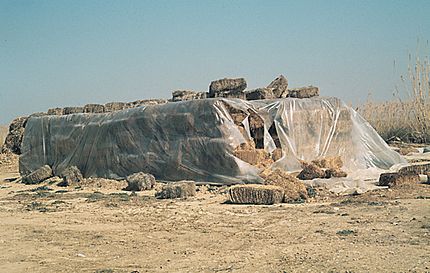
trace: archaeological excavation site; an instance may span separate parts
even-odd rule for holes
[[[338,98],[328,97],[317,87],[290,88],[286,77],[280,75],[265,87],[249,90],[244,78],[221,79],[211,82],[206,92],[183,90],[173,91],[171,99],[158,99],[77,106],[66,105],[14,119],[7,130],[0,159],[0,239],[0,257],[0,272],[82,272],[289,272],[287,268],[296,268],[300,272],[353,272],[415,268],[417,273],[428,270],[429,198],[430,147],[396,141],[386,142],[357,111]],[[342,257],[338,253],[354,253]]]
[[[403,171],[408,164],[404,157],[388,146],[373,128],[353,109],[337,98],[320,96],[319,88],[311,86],[289,89],[287,78],[281,75],[265,87],[247,91],[247,82],[243,78],[215,80],[209,84],[208,92],[196,92],[188,90],[174,91],[171,99],[144,100],[126,103],[114,102],[103,105],[89,104],[82,107],[67,107],[50,109],[45,113],[36,113],[30,116],[15,119],[10,126],[2,151],[19,155],[19,172],[22,177],[21,182],[27,184],[38,184],[47,179],[57,179],[59,185],[79,184],[79,180],[100,178],[128,182],[128,188],[135,190],[151,189],[148,180],[162,182],[166,189],[173,186],[180,189],[174,182],[185,182],[212,186],[239,185],[229,191],[229,201],[233,203],[270,204],[286,201],[306,200],[309,196],[307,188],[321,187],[336,194],[357,194],[389,185],[386,179],[399,180],[427,181],[428,164],[411,165],[408,172]],[[281,191],[280,198],[272,198],[276,193]]]

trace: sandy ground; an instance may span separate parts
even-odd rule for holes
[[[0,272],[237,272],[430,272],[430,185],[416,185],[388,190],[381,190],[356,196],[332,197],[319,197],[303,204],[284,204],[268,206],[234,205],[223,203],[226,199],[223,188],[200,187],[196,198],[184,200],[158,200],[154,198],[154,191],[141,192],[136,195],[120,190],[123,185],[114,183],[63,188],[48,184],[29,186],[4,180],[18,176],[16,162],[0,164]]]

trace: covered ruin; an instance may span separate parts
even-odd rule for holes
[[[78,113],[66,115],[50,115],[29,117],[26,125],[21,149],[20,172],[25,175],[45,165],[51,166],[55,175],[70,166],[77,166],[85,177],[98,177],[122,179],[131,174],[143,171],[154,175],[156,179],[168,181],[189,180],[227,184],[250,183],[263,183],[260,174],[265,169],[279,169],[291,172],[301,170],[301,161],[308,161],[331,156],[340,156],[344,164],[343,168],[348,172],[366,171],[372,169],[387,169],[396,164],[406,162],[399,154],[393,151],[363,118],[339,99],[327,97],[295,98],[291,97],[248,101],[241,99],[220,97],[174,102],[156,105],[148,105],[106,113]]]

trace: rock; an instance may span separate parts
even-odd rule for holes
[[[45,165],[27,175],[22,178],[22,182],[25,184],[37,184],[53,176],[52,170],[50,166],[49,165]]]
[[[159,199],[165,199],[186,198],[191,197],[196,195],[196,187],[194,182],[190,181],[186,181],[182,182],[174,182],[164,185],[161,190],[156,193],[155,197]]]
[[[10,152],[16,154],[21,154],[21,145],[24,132],[26,123],[28,119],[28,117],[18,117],[12,121],[9,127],[8,135],[7,135],[5,139],[4,144],[2,147],[2,153]]]
[[[310,87],[306,87],[291,89],[288,90],[288,97],[297,98],[309,98],[317,96],[319,96],[319,89],[318,87],[308,86]]]
[[[232,91],[218,92],[214,94],[214,98],[236,98],[246,100],[246,93],[243,91],[234,90]]]
[[[249,100],[253,100],[270,99],[274,99],[275,97],[274,93],[273,93],[272,89],[268,88],[256,88],[258,89],[251,90],[246,92],[246,99]]]
[[[154,176],[143,172],[138,172],[140,173],[135,173],[126,177],[126,180],[128,184],[125,190],[130,191],[139,191],[148,190],[152,189],[155,185],[156,181]]]
[[[173,102],[182,101],[192,100],[199,99],[205,99],[206,97],[206,93],[204,92],[197,92],[189,90],[178,90],[173,92],[172,93],[172,100]]]
[[[280,186],[284,191],[284,202],[292,202],[307,199],[308,197],[306,186],[300,181],[296,178],[285,172],[279,169],[261,172],[260,176],[264,179],[266,185]]]
[[[63,108],[63,115],[75,114],[76,113],[83,113],[84,111],[83,107],[67,107]]]
[[[286,98],[288,94],[288,80],[282,75],[280,75],[270,83],[267,87],[267,88],[272,89],[272,91],[275,97],[278,98]]]
[[[263,149],[257,149],[253,146],[248,143],[243,143],[236,148],[233,153],[236,157],[252,165],[260,167],[269,167],[273,162],[273,161],[270,154],[268,153]]]
[[[404,147],[400,147],[398,151],[401,155],[407,155],[413,153],[419,153],[419,150],[413,147],[410,147],[406,146]]]
[[[423,153],[429,153],[430,151],[430,146],[425,147],[423,149]]]
[[[254,185],[239,185],[233,186],[228,189],[228,194],[229,202],[236,204],[260,204],[269,205],[282,202],[284,198],[284,191],[281,187],[270,185],[262,185],[256,184]]]
[[[326,175],[324,170],[323,170],[317,166],[315,164],[311,163],[302,162],[302,165],[303,169],[299,174],[297,177],[298,178],[301,180],[311,180],[317,178],[325,178]]]
[[[84,109],[84,113],[104,113],[105,111],[104,105],[98,104],[88,104],[86,105],[85,105],[83,109]]]
[[[111,103],[106,103],[104,106],[105,112],[110,112],[119,111],[125,109],[126,104],[122,102],[109,102]]]
[[[47,179],[46,178],[43,182],[50,185],[51,184],[56,184],[56,182],[58,187],[58,184],[63,182],[64,180],[58,176],[54,176],[52,177],[51,177]]]
[[[52,109],[48,109],[47,114],[48,115],[62,115],[63,113],[63,109],[61,108],[50,108]]]
[[[343,167],[343,162],[340,156],[330,156],[328,157],[320,158],[312,161],[312,163],[321,168],[335,169],[339,169]]]
[[[276,148],[272,153],[272,160],[275,162],[282,158],[283,154],[282,149],[280,148]]]
[[[411,163],[408,165],[399,169],[398,172],[401,174],[406,174],[410,173],[419,174],[425,174],[430,173],[430,162],[426,161],[428,162],[423,162]]]
[[[134,108],[147,105],[154,105],[163,104],[168,102],[168,100],[162,99],[149,99],[147,100],[139,100],[131,102],[126,103],[125,108],[125,109]]]
[[[382,175],[381,173],[379,180],[377,184],[379,186],[386,186],[391,187],[398,186],[406,184],[415,184],[420,183],[420,177],[418,174],[412,173],[383,173]]]
[[[63,182],[58,186],[66,186],[77,183],[83,181],[83,176],[79,169],[75,166],[70,166],[61,172],[60,177],[63,178]]]
[[[335,177],[339,178],[343,177],[347,177],[347,173],[339,169],[334,168],[330,168],[325,170],[325,178],[330,178]]]
[[[247,85],[247,84],[244,78],[239,78],[233,79],[223,78],[225,79],[221,79],[214,81],[212,81],[209,88],[209,92],[208,97],[212,98],[215,97],[225,97],[227,94],[239,96],[242,93],[244,97],[244,92],[242,92],[246,89]]]
[[[33,113],[28,116],[31,117],[40,117],[45,116],[48,114],[44,112],[35,112],[37,113]]]

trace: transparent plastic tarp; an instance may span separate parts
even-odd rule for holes
[[[278,168],[288,171],[295,171],[300,169],[299,159],[309,161],[320,157],[340,155],[344,163],[344,169],[355,173],[361,169],[364,176],[367,169],[389,169],[392,165],[406,162],[401,156],[390,149],[387,145],[368,123],[352,109],[337,98],[297,99],[291,98],[272,100],[248,101],[237,99],[207,99],[169,103],[162,105],[145,106],[111,113],[32,117],[28,120],[24,135],[20,160],[20,173],[26,174],[46,164],[50,165],[56,175],[69,166],[77,166],[85,177],[102,177],[122,180],[125,176],[141,171],[153,174],[157,179],[170,181],[189,180],[227,184],[246,183],[261,183],[262,179],[258,175],[261,170],[255,166],[249,164],[234,156],[234,150],[239,145],[248,141],[252,134],[250,120],[257,115],[263,122],[262,148],[268,153],[272,153],[275,149],[282,149],[282,157],[272,164],[271,168]],[[231,109],[235,109],[247,116],[242,120],[240,128],[231,113]]]

